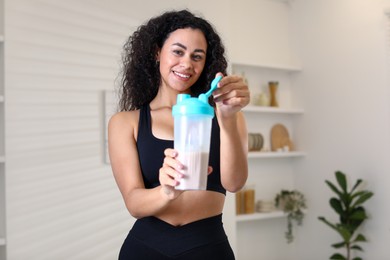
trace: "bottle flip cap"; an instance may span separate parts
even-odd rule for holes
[[[210,106],[207,99],[211,96],[212,92],[216,90],[219,82],[222,78],[222,76],[218,76],[212,81],[210,90],[208,92],[200,94],[198,98],[192,97],[188,94],[179,94],[177,97],[177,103],[173,107],[172,112],[173,116],[178,115],[204,115],[214,117],[214,109]]]
[[[202,101],[206,100],[207,102],[207,99],[211,96],[212,92],[214,92],[217,88],[217,86],[219,82],[222,78],[222,76],[218,76],[212,81],[210,90],[207,92],[203,94],[200,94],[199,99],[203,100]]]

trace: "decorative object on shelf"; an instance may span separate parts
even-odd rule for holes
[[[267,212],[271,212],[276,210],[275,206],[274,201],[270,200],[271,201],[262,200],[260,200],[256,202],[256,212],[261,212],[259,213]]]
[[[263,92],[258,92],[260,93],[253,93],[253,95],[251,95],[251,101],[252,105],[257,106],[269,106],[270,104],[269,99],[267,94]]]
[[[245,214],[251,214],[255,212],[255,190],[253,185],[246,187],[244,190],[244,210]]]
[[[276,81],[271,81],[268,83],[270,95],[270,106],[273,107],[278,107],[279,105],[277,99],[277,94],[278,84],[280,84]]]
[[[353,250],[363,251],[362,250],[358,243],[367,241],[364,235],[357,232],[362,223],[368,218],[365,208],[361,205],[373,196],[373,193],[367,190],[363,190],[359,189],[363,181],[359,178],[349,192],[348,189],[348,183],[345,174],[340,171],[336,171],[335,176],[339,187],[327,180],[325,182],[334,193],[336,193],[337,197],[332,197],[329,202],[330,205],[339,216],[339,223],[332,223],[323,217],[319,217],[319,220],[323,222],[340,234],[342,241],[331,245],[337,249],[345,248],[346,252],[346,256],[339,253],[333,254],[329,259],[352,260],[363,260],[359,257],[352,258],[351,254]]]
[[[235,193],[235,199],[236,211],[236,215],[244,214],[244,210],[243,197],[243,191],[239,191]]]
[[[261,92],[258,98],[258,105],[261,106],[269,106],[270,104],[269,99],[266,93],[262,92],[262,94]]]
[[[241,191],[237,192],[236,193],[236,213],[237,215],[244,214],[250,214],[255,213],[255,190],[254,185],[246,185]]]
[[[293,151],[294,149],[292,140],[290,139],[288,131],[286,127],[282,124],[276,124],[272,127],[271,132],[271,150],[280,152]]]
[[[236,197],[236,215],[239,215],[244,214],[243,194],[245,194],[241,191],[237,191],[235,195]]]
[[[296,221],[297,225],[301,225],[304,217],[304,209],[306,209],[306,200],[303,194],[296,190],[281,190],[281,192],[276,195],[275,200],[275,206],[279,209],[283,210],[287,215],[287,230],[285,234],[285,237],[288,243],[292,243],[294,238],[293,233],[293,221]]]
[[[263,148],[264,140],[264,139],[261,133],[249,133],[248,136],[248,147],[249,151],[259,151]]]

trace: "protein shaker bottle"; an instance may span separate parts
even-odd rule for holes
[[[199,99],[192,97],[188,94],[179,94],[177,97],[177,104],[173,106],[172,112],[174,119],[174,149],[178,151],[178,159],[184,166],[183,178],[180,180],[180,184],[175,188],[179,190],[206,190],[207,184],[208,167],[212,119],[214,116],[214,109],[208,103],[206,98]]]

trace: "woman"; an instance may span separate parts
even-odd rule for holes
[[[240,110],[249,103],[249,88],[239,76],[225,76],[218,85],[218,89],[213,93],[213,102],[216,116],[213,120],[207,191],[181,191],[175,189],[183,176],[182,169],[186,166],[177,160],[178,152],[173,149],[173,126],[172,107],[176,102],[177,94],[185,93],[196,96],[207,91],[213,78],[226,73],[227,62],[224,56],[224,48],[219,37],[213,28],[206,20],[195,16],[187,10],[167,12],[150,20],[138,28],[125,44],[124,63],[121,98],[119,103],[121,112],[114,115],[109,121],[109,153],[114,176],[128,210],[137,220],[121,248],[119,259],[235,259],[222,225],[222,213],[226,191],[235,192],[241,189],[246,181],[248,172],[247,159],[247,132],[244,118]]]

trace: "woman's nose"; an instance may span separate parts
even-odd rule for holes
[[[190,68],[192,68],[192,61],[191,57],[190,57],[186,55],[187,56],[183,56],[181,60],[181,66],[187,69]]]

